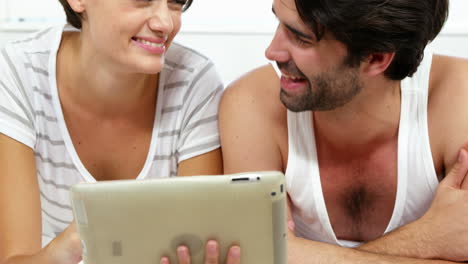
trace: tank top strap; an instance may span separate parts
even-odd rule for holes
[[[431,47],[427,47],[424,53],[424,56],[422,61],[418,68],[418,69],[414,76],[405,78],[401,83],[401,92],[419,92],[427,95],[429,88],[430,73],[431,69],[433,54],[433,50]]]

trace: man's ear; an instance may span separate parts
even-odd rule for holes
[[[84,5],[85,0],[67,0],[71,8],[77,13],[83,13],[85,10],[85,3]]]
[[[368,75],[369,76],[374,76],[379,74],[385,72],[390,65],[393,61],[395,54],[394,52],[390,53],[373,53],[369,55],[368,56],[365,60],[364,66],[362,70],[363,70],[364,74]]]

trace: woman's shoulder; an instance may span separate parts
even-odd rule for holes
[[[29,69],[33,70],[35,73],[39,74],[47,72],[50,57],[56,52],[56,47],[59,45],[62,33],[63,26],[59,27],[57,26],[43,29],[33,33],[26,34],[21,38],[7,42],[0,50],[0,67],[3,68],[3,75],[8,75],[8,72],[16,72],[21,75],[22,71],[28,76],[21,76],[19,77],[27,78],[30,74]]]
[[[176,42],[173,42],[168,50],[166,54],[165,62],[166,66],[168,66],[176,69],[183,70],[187,72],[195,72],[201,68],[207,65],[212,64],[212,61],[205,55],[198,51]]]
[[[59,44],[64,27],[63,25],[58,25],[49,27],[30,33],[26,34],[20,38],[7,42],[2,49],[6,52],[13,53],[28,53],[33,54],[44,53],[47,51],[52,51],[53,47]]]
[[[63,29],[63,25],[43,29],[36,32],[25,35],[21,38],[7,42],[4,46],[0,48],[0,68],[1,80],[12,85],[16,83],[21,83],[27,86],[28,80],[36,80],[36,76],[44,76],[46,81],[50,73],[49,64],[51,56],[54,56],[61,39]]]
[[[185,90],[187,92],[194,90],[190,87],[196,87],[197,93],[203,93],[203,90],[209,93],[223,86],[221,78],[213,62],[207,57],[198,51],[177,43],[172,43],[165,56],[165,63],[163,71],[164,83],[169,87],[178,86],[176,87],[183,86],[184,89],[177,89],[181,91]]]

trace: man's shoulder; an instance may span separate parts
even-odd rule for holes
[[[286,110],[279,98],[280,86],[278,76],[270,64],[247,73],[228,86],[221,100],[219,116],[219,124],[223,154],[225,172],[236,172],[258,170],[282,170],[284,161],[287,156],[287,119]]]
[[[464,82],[468,81],[467,75],[468,69],[468,59],[464,58],[452,57],[440,55],[433,55],[433,62],[431,68],[431,89],[443,89],[448,84],[455,82]]]
[[[286,114],[286,109],[279,99],[280,87],[279,79],[273,67],[269,64],[255,69],[245,74],[233,82],[226,88],[221,104],[222,106],[228,104],[235,104],[236,108],[241,107],[263,115],[274,116]]]
[[[266,90],[275,90],[279,86],[279,82],[278,77],[275,71],[271,65],[267,64],[252,70],[246,73],[231,83],[227,88],[227,90],[237,93],[250,94],[261,93]]]
[[[434,55],[430,73],[429,94],[429,107],[434,107],[436,108],[441,107],[446,110],[447,106],[440,105],[438,102],[448,102],[447,99],[457,100],[453,97],[463,96],[462,97],[468,96],[468,59],[444,56],[440,55]],[[466,101],[465,97],[463,101]]]
[[[468,59],[444,56],[438,55],[434,55],[430,73],[429,94],[429,107],[434,107],[436,108],[441,107],[445,109],[449,106],[444,106],[439,103],[443,102],[447,103],[448,99],[457,101],[457,97],[464,97],[462,101],[466,101],[466,96],[468,96]]]

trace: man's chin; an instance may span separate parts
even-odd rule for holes
[[[298,96],[294,96],[281,89],[280,95],[280,99],[283,105],[289,110],[293,112],[299,112],[308,111],[307,107],[302,103],[301,102],[301,98]]]
[[[344,105],[344,103],[339,105],[323,104],[317,104],[317,102],[313,103],[313,98],[306,98],[306,96],[299,96],[297,95],[293,96],[281,90],[280,95],[280,99],[282,103],[289,111],[299,113],[297,112],[312,111],[332,111]]]

